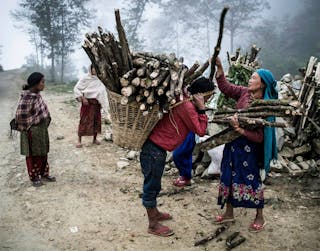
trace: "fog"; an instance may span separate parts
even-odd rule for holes
[[[176,13],[165,12],[161,10],[158,3],[162,1],[148,1],[142,15],[143,22],[138,25],[137,37],[143,41],[141,50],[167,53],[173,52],[180,57],[184,57],[185,63],[190,66],[196,59],[203,63],[213,51],[216,41],[218,33],[218,23],[213,24],[211,22],[207,31],[209,37],[205,43],[206,32],[204,28],[205,24],[198,26],[198,28],[191,28],[187,31],[182,27],[185,21],[179,22],[179,16],[186,14],[191,20],[196,14],[189,9],[183,14],[184,8],[179,9]],[[6,71],[6,69],[17,68],[26,63],[25,57],[34,53],[34,49],[30,42],[28,35],[21,30],[14,27],[15,23],[9,12],[17,8],[18,1],[4,1],[1,12],[0,18],[4,24],[0,34],[0,40],[1,50],[0,63]],[[80,40],[84,37],[85,33],[97,31],[98,25],[116,34],[115,28],[114,9],[120,8],[123,21],[127,18],[127,14],[130,10],[130,5],[136,1],[114,0],[102,1],[96,0],[92,0],[86,7],[93,10],[90,27],[83,28],[79,34]],[[264,24],[268,20],[279,24],[276,29],[281,28],[285,19],[289,20],[302,10],[306,2],[317,2],[310,0],[269,0],[269,9],[265,9],[259,13],[255,13],[257,17],[246,21],[254,29],[255,25]],[[76,71],[75,75],[81,74],[83,68],[87,66],[90,62],[83,50],[82,51],[81,42],[75,45],[74,52],[70,57],[70,63],[74,65],[71,71]],[[255,34],[251,30],[247,29],[234,36],[234,48],[241,47],[244,51],[248,48],[250,44],[256,42]],[[222,43],[220,57],[226,59],[226,52],[230,50],[230,33],[225,30]],[[183,7],[188,0],[173,1],[167,0],[163,2],[176,2]],[[313,52],[318,55],[313,56],[319,56],[319,50]],[[269,39],[266,33],[265,41]],[[174,25],[166,25],[171,22]],[[314,27],[315,33],[318,27]],[[128,38],[130,47],[130,39]],[[263,57],[261,61],[265,61]],[[305,55],[308,57],[312,55]]]

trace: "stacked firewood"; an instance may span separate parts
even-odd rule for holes
[[[178,59],[173,53],[168,55],[164,54],[155,55],[151,53],[143,52],[131,52],[126,37],[125,32],[121,23],[119,9],[115,13],[119,42],[111,32],[104,32],[102,28],[98,27],[99,33],[95,32],[91,34],[87,34],[83,46],[97,72],[98,77],[110,91],[115,92],[122,95],[121,104],[125,105],[133,101],[137,101],[142,111],[152,109],[152,105],[159,104],[164,112],[168,111],[170,106],[183,99],[183,88],[197,78],[202,75],[209,65],[209,59],[201,66],[197,61],[189,70],[183,63],[183,58]]]
[[[293,149],[303,148],[307,150],[303,153],[309,158],[316,154],[320,156],[320,101],[320,64],[315,57],[311,57],[307,64],[307,67],[298,70],[303,74],[294,76],[289,73],[283,76],[279,82],[279,98],[285,99],[301,103],[301,110],[304,114],[304,116],[296,117],[290,120],[287,119],[291,126],[288,130],[281,130],[279,131],[282,138],[280,142],[283,142],[283,151],[286,158],[293,159],[297,154],[294,153]]]
[[[240,127],[251,130],[257,127],[265,126],[276,127],[287,127],[289,123],[283,122],[270,122],[264,119],[270,116],[281,117],[285,117],[302,116],[301,104],[297,101],[275,100],[255,100],[248,108],[242,109],[231,109],[221,110],[214,113],[213,118],[208,122],[220,124],[229,125],[232,117],[236,112],[238,115],[238,119]],[[208,150],[220,145],[227,143],[231,141],[240,136],[241,135],[230,127],[208,138],[205,142],[201,143],[201,150]]]
[[[304,78],[302,82],[302,85],[297,98],[297,101],[300,102],[305,116],[301,117],[297,117],[293,122],[296,132],[297,137],[298,135],[298,141],[301,143],[306,140],[312,139],[312,137],[304,137],[303,132],[308,127],[313,131],[317,131],[316,135],[313,132],[313,137],[319,138],[320,132],[320,121],[319,117],[320,113],[320,62],[317,63],[317,58],[311,57],[308,63],[306,70],[301,70],[304,75]]]

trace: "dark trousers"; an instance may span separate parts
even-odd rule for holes
[[[193,132],[189,132],[189,133],[183,143],[177,148],[173,151],[173,160],[175,164],[179,171],[179,174],[187,179],[191,179],[192,177],[192,153],[194,149],[195,145],[195,135]]]
[[[142,172],[144,176],[143,190],[142,201],[143,206],[147,208],[154,208],[158,205],[156,199],[161,189],[161,180],[163,173],[164,168],[167,154],[165,150],[155,144],[152,141],[148,140],[144,143],[140,155],[140,160]]]

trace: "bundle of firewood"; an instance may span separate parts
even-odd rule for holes
[[[301,106],[298,101],[279,100],[255,100],[248,108],[242,109],[229,109],[215,112],[212,119],[208,122],[213,123],[222,124],[226,125],[230,124],[231,118],[236,112],[238,115],[238,119],[240,127],[251,130],[261,126],[280,127],[287,127],[289,123],[275,122],[270,122],[265,119],[270,116],[281,117],[290,117],[299,116],[303,115],[303,111]],[[201,150],[208,150],[220,145],[227,143],[231,141],[240,136],[241,135],[230,127],[210,137],[205,141],[201,145]]]
[[[209,67],[209,59],[202,66],[196,61],[193,66],[188,69],[183,63],[183,58],[178,59],[173,53],[168,55],[164,54],[155,55],[151,53],[143,52],[131,52],[126,37],[125,32],[121,23],[119,10],[115,10],[115,14],[119,41],[117,41],[112,33],[108,32],[104,32],[102,28],[98,27],[99,33],[86,34],[86,38],[84,42],[83,47],[89,57],[97,72],[99,78],[109,90],[122,95],[121,104],[125,105],[132,101],[137,101],[143,111],[151,109],[154,104],[159,104],[163,111],[168,111],[169,107],[183,98],[183,88],[201,75]]]

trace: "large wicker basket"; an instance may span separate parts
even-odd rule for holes
[[[135,150],[139,150],[142,146],[145,141],[160,118],[159,113],[159,105],[153,106],[153,110],[148,110],[148,114],[145,115],[145,112],[141,111],[139,106],[137,102],[132,102],[126,105],[121,105],[121,95],[108,90],[109,103],[110,107],[110,112],[112,123],[113,142],[119,146],[124,147]]]

